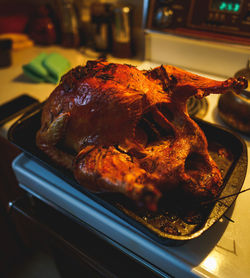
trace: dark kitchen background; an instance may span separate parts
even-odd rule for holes
[[[234,277],[249,277],[243,275],[250,275],[249,261],[250,251],[249,244],[244,247],[248,233],[246,227],[249,221],[249,197],[242,193],[240,206],[236,208],[236,221],[241,229],[232,228],[233,205],[229,210],[227,219],[221,218],[216,227],[185,249],[161,249],[157,255],[162,255],[162,261],[147,252],[137,256],[144,246],[128,240],[132,247],[129,252],[119,247],[119,244],[87,224],[75,218],[63,209],[59,211],[40,196],[34,196],[33,192],[28,192],[20,187],[12,167],[13,160],[23,152],[8,140],[8,132],[13,123],[27,112],[32,112],[48,97],[62,76],[69,68],[82,64],[91,59],[106,58],[111,61],[135,65],[147,69],[164,63],[172,64],[219,80],[243,75],[250,80],[250,1],[194,0],[109,0],[35,0],[0,0],[0,100],[1,104],[0,125],[0,277],[12,278],[73,277],[206,277],[223,273],[223,277],[230,277],[227,268],[228,264],[233,269]],[[237,133],[246,145],[244,156],[246,160],[250,145],[250,110],[248,89],[238,96],[232,95],[227,99],[220,99],[221,106],[218,105],[219,97],[212,97],[199,102],[195,99],[189,102],[189,112],[198,117],[229,129]],[[48,69],[53,71],[53,76],[48,77],[46,69],[41,66],[41,59],[46,60]],[[172,267],[172,259],[187,255],[180,266],[179,261]],[[248,165],[244,189],[248,188],[250,171]],[[217,257],[209,256],[216,248],[221,257],[216,261]],[[237,180],[244,181],[244,170]],[[236,253],[237,237],[241,244]],[[224,232],[229,225],[227,237],[223,237]],[[230,263],[223,264],[225,258],[230,258]],[[242,262],[241,268],[231,264]],[[194,258],[194,262],[187,263],[189,258]],[[168,266],[163,259],[168,260],[171,253]],[[189,276],[181,276],[187,272]],[[246,219],[241,222],[243,215]]]
[[[118,52],[121,50],[115,48],[119,46],[112,45],[114,32],[120,32],[125,30],[111,30],[115,20],[119,26],[119,21],[123,20],[122,16],[128,21],[129,33],[122,35],[130,37],[128,39],[124,38],[124,42],[131,44],[131,50],[126,50],[129,57],[133,56],[143,57],[144,49],[143,51],[144,42],[143,29],[144,19],[143,15],[147,7],[143,0],[133,1],[126,1],[116,0],[112,1],[55,0],[51,1],[41,0],[36,1],[20,0],[11,1],[1,0],[0,5],[0,33],[26,33],[36,44],[45,45],[59,44],[65,47],[73,47],[88,46],[101,52],[108,52],[117,51],[116,56],[126,55]],[[129,7],[127,11],[122,11],[122,7]]]
[[[129,1],[54,0],[50,1],[42,0],[10,0],[0,0],[0,42],[1,46],[0,57],[0,65],[3,70],[17,64],[20,69],[23,61],[19,63],[19,55],[28,57],[27,62],[39,52],[32,53],[32,48],[38,45],[40,52],[51,46],[63,47],[71,51],[66,58],[70,59],[76,53],[69,49],[77,49],[84,53],[87,51],[92,59],[115,52],[114,56],[143,59],[144,55],[143,14],[143,0]],[[48,232],[34,225],[34,220],[26,219],[12,208],[10,201],[22,199],[24,192],[18,185],[11,166],[12,161],[21,151],[7,141],[5,134],[0,137],[0,152],[2,158],[0,164],[0,221],[1,225],[0,234],[0,277],[69,277],[78,277],[82,274],[86,277],[95,277],[85,264],[81,264],[85,272],[76,267],[73,256],[70,261],[63,254],[66,250],[55,251],[57,254],[52,255],[52,249],[57,250],[51,247]],[[111,15],[113,7],[117,7],[117,21],[120,15],[122,6],[129,7],[127,14],[129,27],[123,45],[112,45],[112,20]],[[14,78],[17,85],[27,84],[34,87],[32,80],[18,73]],[[11,101],[10,92],[4,86],[0,86],[1,103]],[[80,63],[80,59],[72,60],[71,65]],[[60,270],[56,266],[55,256],[59,260]],[[90,236],[83,231],[81,236]],[[24,50],[24,54],[19,53]],[[68,263],[69,268],[65,267]]]

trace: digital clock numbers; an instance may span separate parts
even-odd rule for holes
[[[238,12],[239,12],[241,5],[241,1],[239,0],[227,0],[229,1],[223,0],[212,0],[212,9],[214,9],[218,11],[233,12],[237,13]]]

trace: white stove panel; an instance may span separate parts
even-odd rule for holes
[[[67,183],[34,161],[22,154],[13,161],[13,167],[21,187],[35,196],[42,198],[66,211],[105,235],[110,239],[130,252],[134,253],[146,263],[151,265],[157,269],[162,273],[168,273],[176,277],[247,277],[250,273],[250,266],[249,262],[250,254],[250,244],[248,238],[250,230],[248,224],[250,220],[249,209],[250,207],[247,194],[239,195],[235,204],[227,213],[227,216],[234,220],[235,223],[228,222],[228,220],[222,219],[200,237],[191,241],[180,247],[167,247],[157,243],[97,203],[73,188]]]
[[[67,183],[43,167],[38,163],[23,155],[19,155],[13,163],[13,168],[21,187],[36,196],[46,200],[50,203],[66,211],[75,217],[86,223],[96,230],[103,234],[112,242],[127,252],[134,255],[137,259],[157,270],[165,278],[169,274],[175,277],[217,277],[222,278],[230,277],[245,278],[250,277],[250,242],[249,238],[250,232],[250,191],[239,195],[236,201],[226,214],[234,223],[230,222],[223,218],[201,236],[198,238],[190,241],[180,247],[167,247],[157,243],[97,203],[73,188]],[[210,122],[223,123],[218,119],[217,106],[218,96],[208,96],[209,107],[209,111],[204,119]],[[247,189],[250,185],[250,167],[248,166],[247,175],[242,189]],[[248,161],[250,150],[250,137],[245,137],[246,142],[248,149]],[[147,68],[155,65],[151,63],[143,63],[140,68]]]

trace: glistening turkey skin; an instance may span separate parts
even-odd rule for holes
[[[63,76],[60,83],[51,94],[43,109],[40,129],[37,134],[37,146],[41,149],[54,161],[72,171],[77,181],[85,187],[94,192],[119,192],[129,197],[139,206],[143,206],[153,211],[157,209],[159,200],[174,190],[185,192],[194,198],[210,198],[218,195],[222,185],[222,177],[216,164],[209,155],[205,135],[199,127],[188,115],[186,104],[189,97],[194,96],[201,98],[212,93],[221,94],[230,91],[239,91],[247,87],[247,82],[242,78],[219,81],[213,80],[196,75],[172,66],[161,66],[148,71],[141,71],[130,65],[115,64],[100,60],[86,62],[86,67],[79,66],[73,69]]]

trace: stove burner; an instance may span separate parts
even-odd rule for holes
[[[204,98],[200,99],[194,98],[196,97],[192,97],[188,99],[187,105],[188,111],[190,116],[195,116],[199,118],[204,118],[208,110],[208,103],[206,99]]]

